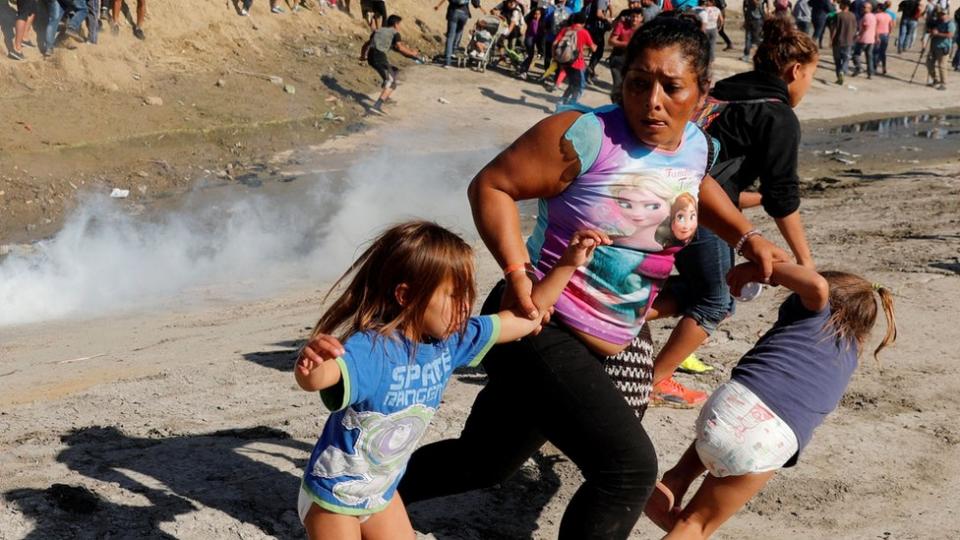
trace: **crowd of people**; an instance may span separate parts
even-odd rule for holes
[[[19,61],[26,60],[27,56],[24,47],[37,48],[45,58],[51,55],[56,47],[75,49],[82,43],[97,44],[100,28],[105,24],[109,27],[113,35],[119,35],[122,21],[121,17],[124,0],[106,0],[102,3],[98,0],[15,0],[17,5],[17,14],[14,29],[14,35],[8,50],[8,58]],[[131,16],[132,32],[137,39],[145,40],[146,36],[143,27],[146,14],[146,0],[136,0],[136,14]],[[35,41],[30,39],[31,31],[36,34]]]

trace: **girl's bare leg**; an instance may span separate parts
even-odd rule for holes
[[[648,501],[644,511],[651,521],[665,531],[669,532],[675,526],[679,513],[675,508],[681,506],[684,495],[694,481],[705,472],[705,468],[700,460],[695,447],[695,442],[691,444],[675,466],[666,472]]]
[[[706,539],[711,535],[727,520],[739,511],[751,498],[755,496],[774,475],[776,471],[767,472],[720,478],[708,475],[689,503],[677,517],[677,521],[671,532],[665,536],[663,540],[696,539]]]
[[[313,503],[304,520],[305,529],[310,540],[361,540],[361,526],[357,517],[333,513],[323,509]]]
[[[414,540],[416,535],[399,494],[395,494],[387,508],[373,515],[366,521],[360,525],[363,540]]]

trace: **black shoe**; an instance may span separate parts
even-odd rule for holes
[[[8,50],[8,57],[14,60],[21,61],[27,60],[26,59],[22,52],[19,52],[13,49]]]
[[[32,41],[28,40],[24,40],[22,43],[22,45],[26,47],[35,48],[36,46]]]
[[[141,40],[145,40],[145,35],[142,29],[138,26],[134,26],[133,29],[133,34],[137,39]]]

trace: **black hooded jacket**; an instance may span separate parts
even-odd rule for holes
[[[711,172],[734,202],[738,203],[740,193],[752,185],[759,177],[763,208],[771,217],[782,218],[796,211],[800,203],[797,167],[801,131],[799,121],[789,103],[787,84],[778,76],[755,71],[735,75],[718,82],[711,92],[711,97],[728,103],[707,129],[708,133],[720,142],[720,152]],[[753,103],[735,103],[752,99]]]

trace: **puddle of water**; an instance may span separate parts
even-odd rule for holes
[[[801,166],[807,172],[816,174],[824,167],[838,167],[851,166],[873,168],[898,164],[919,166],[957,159],[960,155],[960,111],[951,110],[922,114],[900,115],[877,119],[818,127],[804,127],[801,149]]]
[[[950,136],[960,135],[960,129],[949,129],[950,127],[960,125],[960,114],[945,113],[947,114],[924,114],[892,117],[847,124],[828,129],[829,134],[871,133],[880,138],[899,138],[909,136],[938,139]]]

